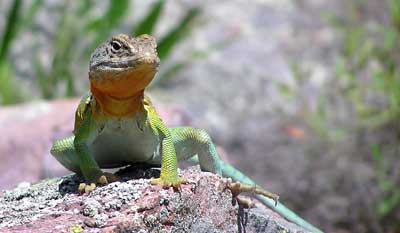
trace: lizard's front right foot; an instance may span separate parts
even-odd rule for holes
[[[89,181],[85,183],[80,183],[78,189],[79,193],[89,193],[93,191],[96,187],[96,184],[103,185],[105,185],[109,183],[114,182],[120,179],[119,177],[111,173],[103,172],[102,172],[95,178],[89,179]]]
[[[158,178],[152,178],[149,182],[153,185],[160,185],[164,188],[167,188],[172,187],[175,189],[180,189],[180,185],[186,183],[187,183],[187,179],[183,178],[178,176],[178,177],[171,178],[167,178],[167,179],[162,177]]]

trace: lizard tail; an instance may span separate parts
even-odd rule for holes
[[[322,233],[322,231],[303,219],[295,213],[279,202],[275,205],[275,201],[260,195],[255,195],[258,200],[272,209],[290,221],[311,231],[317,233]],[[225,177],[231,177],[235,181],[247,184],[254,185],[258,185],[254,181],[234,167],[226,163],[221,160],[220,163],[222,170],[222,175]]]

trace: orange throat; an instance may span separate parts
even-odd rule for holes
[[[94,87],[94,85],[90,85],[91,91],[96,100],[96,102],[104,113],[111,116],[120,117],[133,116],[137,112],[142,111],[143,109],[144,89],[128,97],[123,97],[123,98],[111,96],[111,95],[103,92]]]
[[[123,72],[119,72],[111,74],[104,72],[89,74],[90,86],[91,91],[99,106],[101,111],[108,115],[112,116],[121,117],[132,116],[136,113],[144,110],[143,102],[144,96],[144,90],[149,84],[154,77],[156,71],[153,66],[146,66],[133,69],[128,69]]]

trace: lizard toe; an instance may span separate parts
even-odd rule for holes
[[[85,191],[86,183],[80,183],[78,187],[78,191],[79,193],[83,193]]]
[[[238,196],[235,198],[239,205],[243,206],[245,209],[249,209],[254,207],[255,205],[251,199],[239,196]]]
[[[78,192],[81,193],[89,193],[93,191],[97,187],[97,183],[99,185],[106,185],[109,183],[114,182],[120,179],[119,177],[111,173],[104,172],[100,174],[99,174],[98,178],[93,178],[86,181],[88,182],[84,183],[80,183],[78,187]]]
[[[78,187],[78,192],[81,193],[87,193],[87,194],[91,192],[96,188],[96,184],[94,183],[87,184],[85,183],[80,183]]]
[[[238,195],[242,193],[249,193],[261,195],[271,199],[275,201],[275,205],[276,207],[279,197],[277,194],[270,192],[258,186],[254,185],[245,184],[238,182],[233,182],[230,178],[226,183],[226,187],[231,190],[232,194],[235,199]]]
[[[98,184],[105,185],[109,183],[107,177],[104,175],[103,175],[99,177],[97,181]]]
[[[91,192],[96,188],[96,184],[94,183],[89,184],[91,185],[86,185],[85,189],[85,193],[87,193],[87,194]]]
[[[161,177],[159,178],[152,178],[150,181],[151,184],[154,185],[159,185],[163,187],[163,188],[167,188],[172,187],[175,189],[180,189],[181,184],[187,183],[188,182],[187,179],[180,177],[175,178],[177,179],[165,179]]]
[[[122,179],[118,176],[112,173],[105,172],[104,171],[103,176],[105,176],[109,184],[110,183],[115,182],[120,180]]]

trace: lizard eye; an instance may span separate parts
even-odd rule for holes
[[[116,41],[112,41],[111,44],[111,45],[113,49],[113,50],[118,51],[120,48],[121,50],[122,44],[121,46],[120,42]]]

